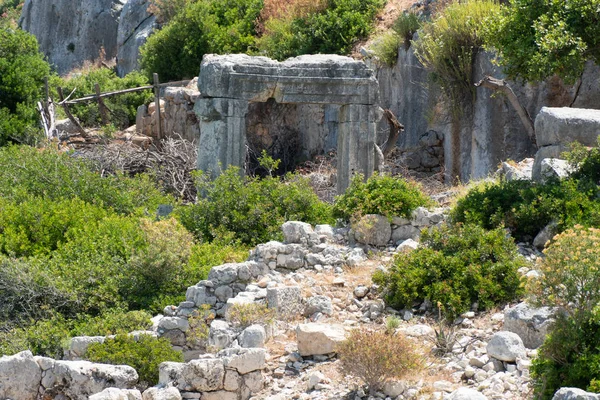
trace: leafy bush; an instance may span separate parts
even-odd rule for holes
[[[262,53],[277,59],[282,59],[303,54],[329,53],[338,54],[347,54],[358,40],[367,37],[372,30],[375,16],[384,3],[380,0],[327,0],[324,6],[310,7],[315,11],[305,14],[274,17],[264,21],[265,31],[263,35],[257,42],[257,46]]]
[[[586,228],[578,225],[554,237],[552,243],[544,252],[546,256],[538,267],[543,277],[529,281],[528,290],[540,304],[558,307],[564,314],[577,319],[579,316],[588,317],[600,303],[600,229],[594,228]]]
[[[558,182],[554,181],[542,184],[522,180],[487,183],[477,186],[470,190],[465,197],[459,200],[452,212],[452,218],[454,222],[474,223],[488,229],[504,226],[510,230],[512,235],[518,240],[531,240],[551,221],[558,221],[559,231],[578,223],[588,226],[600,224],[600,203],[596,200],[597,186],[590,187],[582,181],[571,179]]]
[[[150,314],[142,311],[125,312],[116,308],[96,317],[78,316],[73,319],[67,319],[61,314],[51,314],[49,318],[35,321],[31,320],[28,326],[22,327],[5,328],[0,335],[0,354],[10,355],[28,349],[35,355],[45,356],[57,359],[63,359],[64,351],[68,346],[69,339],[74,336],[103,336],[148,329],[152,324]]]
[[[459,225],[451,227],[447,226],[423,232],[421,237],[422,247],[410,253],[401,253],[396,255],[393,265],[387,273],[377,272],[372,279],[381,286],[387,303],[394,308],[410,308],[417,302],[422,302],[427,299],[441,307],[443,314],[451,319],[470,309],[473,304],[477,303],[480,310],[490,308],[501,303],[516,299],[521,294],[520,279],[517,270],[525,265],[525,261],[518,253],[512,238],[508,237],[503,229],[488,231],[476,225]]]
[[[166,361],[184,362],[182,353],[172,349],[170,341],[165,338],[158,338],[148,335],[140,335],[137,341],[134,337],[127,335],[118,335],[114,338],[108,338],[102,343],[94,343],[89,346],[84,358],[90,361],[118,365],[128,365],[134,368],[138,373],[140,382],[148,386],[158,384],[159,364]]]
[[[201,172],[197,176],[198,193],[204,194],[197,203],[178,209],[178,216],[183,225],[200,239],[210,241],[225,231],[234,233],[236,239],[247,245],[254,245],[280,237],[280,227],[286,220],[300,220],[310,223],[324,223],[331,219],[329,205],[320,201],[311,188],[307,180],[299,176],[289,175],[283,180],[274,177],[256,178],[240,176],[238,168],[230,167],[214,180],[207,174]]]
[[[119,174],[104,177],[94,171],[93,165],[68,153],[63,153],[50,148],[40,150],[26,146],[8,146],[0,150],[0,183],[0,197],[17,202],[28,201],[33,196],[52,200],[78,198],[87,203],[113,209],[116,213],[127,214],[142,211],[154,214],[159,205],[172,203],[173,199],[162,194],[147,175],[139,175],[132,178]]]
[[[49,64],[44,60],[43,55],[39,52],[36,38],[27,32],[17,29],[0,27],[0,146],[4,145],[9,142],[22,141],[23,137],[30,131],[36,129],[37,113],[35,103],[41,97],[44,79],[50,72]]]
[[[402,335],[391,335],[381,331],[372,331],[365,328],[360,328],[352,330],[347,339],[338,345],[337,349],[341,370],[344,374],[354,376],[361,379],[368,385],[371,396],[381,390],[386,382],[395,378],[402,378],[408,374],[422,367],[422,356],[417,352],[416,345]]]
[[[556,74],[571,82],[579,78],[588,58],[600,63],[600,19],[598,11],[600,4],[600,0],[561,0],[549,1],[527,0],[510,0],[508,5],[503,6],[500,13],[488,22],[489,27],[488,40],[498,53],[498,59],[507,74],[513,78],[522,78],[528,81],[539,81]]]
[[[71,199],[49,200],[38,196],[18,203],[0,197],[0,253],[14,257],[20,257],[47,254],[56,249],[60,243],[66,240],[65,236],[70,229],[80,229],[85,225],[104,218],[109,214],[105,209],[84,202],[78,198]]]
[[[548,400],[552,399],[556,391],[562,387],[575,387],[594,392],[599,392],[598,381],[600,374],[600,352],[597,345],[600,338],[600,322],[597,317],[578,322],[563,315],[558,315],[551,332],[546,338],[545,342],[538,350],[538,356],[533,360],[533,364],[531,369],[535,396],[539,399]]]
[[[149,12],[156,16],[157,19],[160,24],[164,24],[168,22],[172,19],[188,4],[194,0],[149,0],[148,12]]]
[[[433,20],[424,24],[417,40],[413,42],[415,49],[415,53],[420,61],[429,71],[433,82],[439,85],[443,93],[451,102],[454,109],[458,111],[458,106],[474,96],[473,67],[474,57],[484,44],[483,28],[488,17],[499,11],[499,4],[493,0],[470,0],[465,2],[453,2],[439,13]]]
[[[200,63],[204,54],[211,53],[221,54],[232,53],[246,53],[251,49],[254,43],[255,28],[254,24],[262,8],[262,0],[204,0],[188,2],[183,10],[177,13],[163,29],[149,37],[147,43],[140,49],[141,59],[141,67],[148,77],[155,72],[159,74],[162,80],[170,80],[184,78],[191,78],[198,75]]]
[[[122,78],[118,77],[114,71],[106,68],[83,69],[60,82],[67,94],[74,90],[73,98],[81,97],[95,93],[94,84],[98,83],[102,92],[106,92],[138,87],[148,85],[147,78],[138,72],[133,72]],[[130,93],[104,98],[104,103],[110,111],[109,119],[115,127],[123,129],[135,123],[138,107],[151,101],[153,97],[152,90]],[[97,102],[92,101],[71,106],[71,110],[84,125],[91,126],[101,126],[101,117]]]
[[[388,217],[399,216],[410,218],[412,213],[417,207],[431,205],[432,201],[421,191],[417,183],[407,181],[402,178],[376,174],[365,182],[362,175],[354,176],[349,187],[344,194],[337,197],[333,208],[334,216],[346,220],[368,214],[380,214]]]
[[[192,246],[190,256],[186,270],[186,276],[185,280],[188,282],[196,282],[207,279],[209,271],[212,267],[226,263],[241,262],[247,260],[249,251],[247,247],[240,244],[231,239],[231,233],[228,237],[219,236],[211,242],[203,242]]]
[[[228,308],[227,313],[227,319],[235,326],[243,329],[254,324],[269,325],[274,322],[275,314],[275,309],[269,309],[265,304],[252,303],[250,304],[235,304]]]

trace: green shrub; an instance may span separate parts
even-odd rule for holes
[[[211,307],[207,304],[203,304],[189,316],[188,320],[189,324],[189,329],[186,333],[186,344],[201,349],[206,349],[208,342],[210,330],[210,326],[216,315],[211,311]]]
[[[198,75],[200,63],[204,54],[211,53],[221,54],[234,53],[247,53],[254,44],[255,24],[263,4],[262,0],[204,0],[188,2],[184,9],[177,13],[163,29],[149,37],[147,43],[140,49],[142,70],[149,76],[154,72],[158,73],[162,81],[184,78],[191,78]]]
[[[484,44],[483,30],[487,18],[499,11],[499,4],[493,0],[471,0],[463,2],[453,2],[429,22],[425,23],[419,33],[418,39],[414,41],[415,53],[420,61],[429,72],[433,82],[439,85],[443,94],[449,99],[456,114],[461,104],[474,97],[475,89],[473,79],[473,64],[476,54]]]
[[[23,325],[35,320],[49,319],[55,313],[59,313],[73,317],[76,312],[77,299],[72,297],[69,291],[61,288],[58,281],[53,275],[52,271],[46,269],[46,259],[14,259],[0,256],[0,330],[5,327],[9,329],[15,323]]]
[[[597,344],[600,339],[600,323],[597,318],[588,319],[582,322],[577,322],[563,315],[558,315],[551,332],[546,338],[543,345],[538,349],[538,356],[534,359],[531,370],[535,397],[538,399],[551,400],[558,389],[562,387],[575,387],[589,391],[598,392],[598,380],[600,376],[600,351]]]
[[[138,72],[133,72],[122,78],[118,77],[114,71],[106,68],[91,68],[74,74],[60,82],[66,95],[74,90],[73,99],[96,93],[94,85],[98,83],[102,92],[107,92],[149,85],[147,78]],[[135,124],[137,109],[140,105],[147,104],[154,98],[151,90],[144,91],[131,93],[105,98],[104,102],[110,111],[109,119],[115,127],[123,129]],[[101,126],[101,116],[97,102],[92,101],[85,103],[81,103],[71,106],[71,110],[82,123],[87,126]]]
[[[367,37],[372,30],[375,17],[383,5],[382,0],[327,0],[325,7],[320,7],[310,13],[292,18],[283,16],[265,21],[265,34],[257,41],[257,46],[262,53],[277,59],[283,59],[304,54],[328,53],[339,54],[347,54],[358,40]]]
[[[140,384],[150,386],[158,384],[159,364],[166,361],[184,362],[182,353],[172,349],[170,341],[165,338],[158,338],[148,335],[140,335],[137,340],[130,336],[126,335],[117,335],[114,339],[108,338],[102,343],[94,343],[89,346],[84,358],[90,361],[118,365],[128,365],[134,368],[138,372]]]
[[[67,348],[70,335],[67,322],[64,317],[57,315],[50,319],[35,321],[31,321],[31,324],[25,328],[18,328],[0,333],[0,354],[11,355],[26,350],[31,350],[33,354],[58,359],[62,359],[64,355],[64,350]]]
[[[26,146],[8,146],[0,150],[0,183],[0,197],[18,202],[30,200],[32,196],[52,200],[78,198],[85,202],[105,208],[112,208],[116,213],[129,214],[139,211],[154,214],[160,204],[169,204],[174,201],[171,197],[163,195],[147,175],[140,174],[132,178],[121,174],[104,177],[94,171],[93,165],[68,153],[63,153],[50,148],[40,150]]]
[[[600,229],[594,228],[586,228],[576,225],[573,229],[569,229],[554,237],[551,244],[544,252],[546,256],[539,266],[539,270],[542,274],[542,278],[529,281],[528,290],[540,304],[561,308],[561,312],[576,319],[580,316],[587,319],[600,304]]]
[[[416,303],[427,299],[438,306],[445,315],[451,319],[470,309],[474,303],[478,303],[478,309],[483,310],[518,298],[522,291],[517,270],[525,265],[525,261],[518,253],[512,238],[508,237],[503,229],[488,231],[476,225],[459,225],[451,227],[446,226],[423,232],[421,238],[422,247],[410,253],[401,253],[396,255],[393,265],[387,273],[377,272],[372,279],[381,286],[387,303],[394,308],[410,308]]]
[[[280,237],[280,227],[286,220],[299,220],[311,223],[325,223],[330,220],[330,209],[328,205],[320,201],[309,185],[307,180],[299,176],[289,175],[283,180],[275,177],[255,178],[240,176],[239,169],[231,166],[213,181],[208,174],[202,173],[197,174],[198,193],[204,194],[197,203],[177,209],[178,216],[183,225],[200,239],[210,241],[224,232],[232,232],[236,240],[248,245],[255,245]]]
[[[47,254],[56,249],[58,245],[66,240],[65,236],[70,229],[80,229],[86,224],[100,220],[107,216],[108,212],[102,208],[84,202],[78,198],[70,199],[50,200],[39,197],[34,197],[18,203],[0,197],[0,252],[13,257],[20,257]]]
[[[82,315],[75,319],[70,321],[72,325],[70,331],[71,336],[103,336],[128,333],[139,330],[149,330],[152,326],[152,314],[145,311],[125,311],[118,309],[110,309],[97,316],[92,316]]]
[[[551,399],[557,389],[567,386],[597,391],[600,374],[600,349],[597,344],[599,339],[600,325],[600,229],[577,226],[556,236],[544,252],[546,256],[538,265],[542,277],[528,281],[527,288],[535,304],[557,307],[557,320],[554,324],[551,332],[540,349],[532,367],[535,391],[539,399]]]
[[[9,142],[22,141],[24,136],[31,130],[36,129],[37,116],[36,103],[42,96],[44,78],[50,74],[50,68],[43,55],[39,52],[36,38],[32,35],[19,29],[0,27],[0,146],[4,145]]]
[[[464,198],[459,200],[451,213],[453,222],[475,223],[487,229],[503,226],[510,230],[512,235],[518,240],[531,240],[549,223],[554,220],[558,222],[560,231],[578,223],[588,226],[592,226],[600,223],[600,204],[596,198],[597,188],[582,184],[576,180],[571,179],[558,182],[554,181],[543,184],[521,180],[490,183],[484,183],[471,189]]]
[[[191,252],[186,271],[186,282],[196,282],[207,279],[209,271],[212,267],[226,263],[242,262],[248,258],[249,251],[247,247],[227,238],[219,235],[216,239],[211,242],[203,242],[195,245],[191,248]]]
[[[398,50],[400,45],[402,41],[402,37],[395,32],[387,32],[375,38],[373,44],[371,48],[380,61],[389,66],[392,66],[396,64],[398,56]]]
[[[343,374],[356,377],[364,381],[368,386],[370,395],[374,395],[377,391],[381,391],[385,383],[393,379],[401,379],[410,373],[423,367],[423,358],[418,352],[415,344],[401,334],[393,335],[388,334],[384,331],[372,331],[365,328],[359,328],[351,331],[347,339],[337,346],[337,350],[340,363],[339,367]]]
[[[396,20],[393,25],[392,28],[400,37],[403,41],[405,48],[408,49],[415,33],[419,30],[423,23],[420,17],[416,14],[412,12],[403,12]]]
[[[345,193],[336,198],[333,209],[335,217],[347,220],[369,214],[380,214],[388,217],[399,216],[410,218],[412,213],[417,207],[431,205],[432,201],[421,191],[418,184],[399,177],[375,174],[365,182],[362,175],[355,175]]]
[[[557,74],[572,83],[579,78],[588,59],[600,62],[600,21],[598,10],[600,6],[600,0],[559,0],[549,1],[527,0],[511,0],[502,9],[501,13],[487,23],[489,30],[487,36],[491,46],[498,52],[498,61],[511,78],[522,78],[528,81],[539,81]]]

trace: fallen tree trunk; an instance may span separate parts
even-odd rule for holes
[[[489,76],[487,76],[474,85],[477,87],[484,87],[496,91],[500,91],[506,95],[513,108],[514,108],[527,132],[532,143],[537,147],[534,124],[532,119],[528,112],[521,104],[516,95],[510,86],[506,81]]]

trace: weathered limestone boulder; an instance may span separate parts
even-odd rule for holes
[[[376,246],[386,246],[390,239],[392,234],[390,222],[388,220],[385,216],[374,214],[366,214],[359,221],[352,225],[355,239],[360,243]]]
[[[554,322],[552,309],[548,307],[535,308],[523,302],[505,311],[504,318],[504,330],[517,334],[522,340],[525,347],[532,349],[538,348],[544,341],[549,331],[551,326]]]
[[[538,114],[535,121],[535,131],[537,144],[539,149],[535,156],[533,168],[533,179],[537,181],[541,179],[541,165],[543,160],[547,158],[560,158],[561,153],[568,150],[568,145],[573,142],[577,142],[587,146],[596,146],[598,137],[600,134],[600,110],[573,108],[567,107],[559,108],[543,107]]]
[[[277,287],[267,288],[267,304],[268,308],[275,309],[277,314],[278,318],[288,319],[292,319],[299,315],[301,315],[303,311],[303,306],[301,290],[299,286],[288,286],[284,287]]]
[[[536,236],[533,241],[534,246],[541,250],[545,247],[546,243],[554,237],[558,230],[558,225],[556,221],[552,221],[542,229]]]
[[[556,158],[546,158],[541,161],[540,168],[540,176],[542,181],[546,181],[550,179],[559,179],[566,178],[573,170],[568,161],[562,159]]]
[[[225,321],[216,319],[211,322],[209,331],[209,335],[208,342],[209,345],[218,349],[223,349],[230,346],[237,336],[237,332]]]
[[[554,395],[552,400],[600,400],[600,394],[593,393],[587,392],[581,389],[577,388],[569,388],[565,387],[558,390]]]
[[[165,362],[161,363],[159,367],[159,385],[167,385],[171,384],[175,387],[180,390],[201,392],[206,391],[214,391],[223,389],[223,383],[225,374],[225,370],[222,359],[216,358],[205,358],[191,361],[187,363]]]
[[[304,316],[309,317],[315,314],[321,313],[330,317],[333,313],[333,307],[331,299],[329,297],[322,295],[316,295],[318,296],[313,296],[307,299],[305,308],[304,312]]]
[[[532,171],[534,159],[532,158],[527,158],[518,163],[512,162],[503,161],[498,172],[508,181],[519,180],[532,180]]]
[[[526,350],[520,337],[516,333],[505,331],[500,331],[493,335],[487,345],[487,350],[488,356],[501,361],[514,362],[519,358],[524,358],[526,354]]]
[[[222,358],[224,365],[227,369],[232,369],[243,375],[254,371],[258,371],[264,368],[266,364],[266,350],[262,348],[229,348],[219,352],[218,356]]]
[[[38,391],[42,377],[42,371],[30,351],[24,351],[12,356],[4,356],[0,357],[0,399],[25,400],[37,400]]]
[[[301,324],[296,328],[296,332],[298,347],[298,351],[301,356],[322,355],[336,352],[336,345],[346,339],[346,333],[342,325],[333,324],[310,323],[306,324]]]
[[[19,23],[22,28],[36,36],[40,46],[40,50],[47,56],[50,63],[54,64],[59,74],[64,74],[88,61],[99,59],[102,48],[106,59],[113,59],[117,53],[117,34],[120,14],[126,0],[83,0],[79,1],[63,0],[49,0],[45,1],[25,0]]]
[[[128,0],[121,11],[117,33],[117,74],[122,77],[129,73],[139,68],[139,64],[138,60],[139,54],[139,49],[145,42],[156,26],[156,17],[148,12],[149,0]]]
[[[86,352],[89,346],[93,343],[103,343],[107,337],[104,336],[81,336],[77,337],[73,337],[70,341],[69,348],[66,354],[67,359],[72,360],[81,359]]]
[[[124,389],[112,388],[108,388],[100,392],[93,395],[89,397],[89,400],[142,400],[142,395],[139,390],[133,389]]]
[[[255,324],[248,327],[239,335],[238,340],[240,346],[246,348],[259,348],[263,347],[266,339],[266,332],[263,326]]]
[[[74,400],[86,400],[92,395],[100,392],[107,388],[111,387],[121,389],[129,389],[134,387],[138,380],[138,374],[132,367],[124,365],[113,365],[93,363],[86,361],[67,361],[55,360],[43,357],[34,357],[42,370],[41,391],[51,393],[60,394]],[[60,388],[58,393],[56,393],[56,388]]]
[[[172,387],[152,387],[146,390],[142,395],[142,400],[181,400],[182,398],[180,392],[176,388],[171,386]]]
[[[314,231],[311,225],[307,223],[298,221],[286,221],[281,227],[284,237],[285,243],[310,244],[313,242],[319,243],[318,235]]]
[[[487,400],[486,396],[476,390],[469,388],[462,387],[452,392],[448,398],[448,400]]]

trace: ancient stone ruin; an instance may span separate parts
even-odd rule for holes
[[[382,115],[377,104],[379,99],[379,86],[373,72],[363,62],[347,57],[331,55],[316,55],[302,56],[279,62],[263,57],[253,57],[241,55],[206,55],[202,61],[198,84],[202,98],[197,99],[195,109],[200,121],[200,135],[198,158],[198,169],[215,174],[230,165],[243,167],[246,161],[246,137],[248,109],[250,104],[267,102],[271,99],[280,104],[334,104],[339,106],[336,126],[331,128],[336,130],[338,158],[337,191],[341,192],[347,187],[353,173],[361,173],[368,177],[372,174],[375,164],[375,151],[376,127]]]

